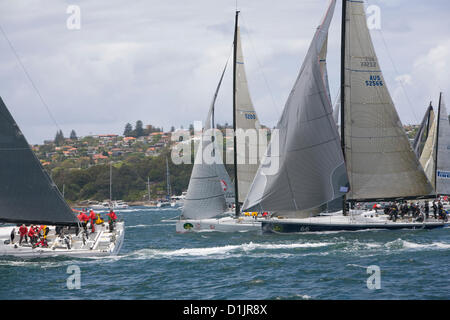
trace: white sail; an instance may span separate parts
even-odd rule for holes
[[[230,178],[224,167],[223,162],[222,154],[217,144],[215,133],[212,129],[212,120],[215,103],[223,78],[226,68],[226,64],[224,69],[214,95],[207,117],[204,130],[202,133],[201,141],[196,153],[192,172],[183,208],[183,217],[190,219],[205,219],[217,216],[225,211],[226,207],[226,203],[223,182],[227,183],[231,186]]]
[[[316,208],[345,194],[348,184],[345,166],[338,132],[332,114],[332,107],[326,82],[325,64],[321,61],[326,45],[328,30],[336,2],[332,0],[324,20],[316,32],[300,71],[299,75],[287,101],[280,120],[277,125],[279,139],[273,136],[265,156],[253,182],[244,205],[244,210],[275,211],[284,213],[298,213],[308,209]],[[271,172],[276,165],[278,170]]]
[[[251,99],[248,87],[240,38],[239,26],[237,29],[236,62],[236,84],[235,103],[236,107],[235,114],[236,118],[237,160],[238,202],[243,202],[246,197],[257,170],[260,162],[258,157],[260,148],[264,147],[258,138],[257,131],[261,127]]]
[[[423,168],[428,179],[434,187],[436,180],[436,168],[435,166],[436,162],[436,158],[437,152],[436,154],[437,131],[437,117],[431,124],[431,128],[429,129],[428,136],[424,145],[423,149],[421,153],[420,162]]]
[[[351,189],[347,199],[354,200],[416,197],[433,194],[433,188],[429,182],[409,142],[393,103],[382,74],[367,25],[363,1],[347,1],[346,33],[345,38],[345,105],[344,109],[345,117],[345,156]]]
[[[440,98],[439,114],[438,141],[437,163],[436,174],[436,193],[439,195],[450,195],[450,125],[448,115],[444,101],[442,92]]]
[[[219,179],[225,198],[227,206],[232,206],[235,201],[235,195],[234,186],[231,181],[230,177],[223,163],[223,139],[219,144],[217,137],[215,137],[213,147],[216,153],[218,152],[216,159],[218,165],[215,166],[217,175]],[[211,103],[206,122],[204,130],[206,131],[210,129],[214,126],[213,122],[214,114],[215,103],[221,86],[228,63],[228,60],[224,68]],[[214,132],[214,136],[217,134]]]
[[[211,139],[210,131],[205,131],[202,135],[202,140],[197,152],[194,163],[186,197],[184,201],[183,216],[189,219],[204,219],[213,217],[223,213],[225,209],[225,199],[221,184],[217,172],[216,166],[221,166],[217,151],[215,156],[211,154],[206,154],[212,149],[210,145],[215,143]],[[216,163],[206,163],[205,158],[215,159]]]

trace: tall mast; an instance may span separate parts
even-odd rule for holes
[[[170,199],[171,193],[170,181],[169,168],[168,163],[168,159],[166,156],[166,169],[167,185],[167,199]]]
[[[149,176],[147,179],[148,194],[148,199],[149,203],[151,199],[150,196],[151,196],[150,189],[150,185]]]
[[[238,23],[238,19],[239,11],[236,11],[235,20],[234,46],[233,51],[233,121],[234,143],[234,163],[235,197],[235,215],[239,217],[240,210],[238,194],[238,185],[237,162],[237,147],[236,124],[236,75],[237,41]]]
[[[439,145],[439,130],[440,122],[441,104],[442,92],[440,92],[438,108],[437,121],[437,126],[436,139],[435,148],[436,152],[435,157],[435,168],[434,172],[435,178],[435,182],[434,189],[435,187],[436,196],[438,195],[437,192],[437,176],[436,178],[437,172],[437,164]]]
[[[112,162],[110,162],[110,191],[109,189],[110,193],[110,206],[112,203]]]
[[[341,91],[340,95],[341,101],[341,145],[343,153],[344,162],[346,158],[345,141],[345,91],[346,93],[345,86],[345,57],[346,53],[345,49],[346,45],[345,40],[346,42],[346,27],[347,5],[347,0],[342,0],[342,11],[341,34]],[[347,215],[346,196],[345,194],[343,197],[343,215]]]

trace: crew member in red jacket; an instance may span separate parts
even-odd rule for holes
[[[30,226],[28,233],[29,239],[30,237],[30,242],[32,245],[37,242],[35,228],[34,230],[34,226]]]
[[[24,237],[25,237],[25,240],[27,244],[28,242],[27,234],[28,230],[27,228],[23,223],[22,225],[19,229],[20,241],[19,239],[19,244],[20,246]]]
[[[89,218],[83,210],[78,216],[77,216],[83,227],[86,233],[87,233],[87,223],[89,220]]]
[[[95,225],[96,215],[92,209],[90,211],[89,218],[91,225],[91,229],[92,233],[95,232]]]
[[[109,221],[110,231],[113,231],[114,229],[114,223],[116,222],[117,218],[117,216],[113,210],[111,209],[109,213],[106,215],[109,217]]]

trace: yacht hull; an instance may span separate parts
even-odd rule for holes
[[[294,219],[278,220],[272,219],[267,221],[263,221],[261,227],[263,233],[292,233],[315,232],[338,231],[344,231],[375,230],[389,230],[412,229],[412,230],[419,229],[432,229],[445,227],[447,225],[442,222],[393,222],[389,221],[381,222],[337,222],[329,221],[325,216],[322,221],[308,221],[311,219]]]
[[[261,221],[250,218],[241,218],[223,217],[225,218],[211,219],[200,219],[202,220],[187,219],[177,220],[176,225],[176,232],[179,233],[202,232],[238,232],[261,231]]]
[[[98,231],[90,235],[90,239],[86,241],[86,245],[77,246],[76,242],[72,244],[72,248],[70,250],[69,248],[57,246],[53,248],[50,242],[48,248],[43,248],[39,247],[33,248],[30,246],[19,246],[17,236],[13,244],[9,243],[9,235],[13,227],[4,227],[0,228],[0,256],[9,256],[25,258],[52,257],[61,256],[83,258],[109,256],[114,256],[119,253],[124,241],[124,232],[125,230],[123,222],[117,222],[114,231],[110,232],[107,227],[101,228],[97,225]],[[82,240],[74,240],[78,242]]]

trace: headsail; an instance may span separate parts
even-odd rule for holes
[[[363,1],[347,1],[345,45],[345,87],[344,126],[345,156],[351,189],[346,199],[360,201],[372,199],[411,198],[433,194],[433,188],[429,182],[408,140],[396,111],[382,74],[367,25]]]
[[[438,124],[437,117],[431,124],[430,122],[430,127],[427,138],[423,147],[420,158],[420,162],[423,168],[428,179],[434,187],[436,183],[436,158],[437,154],[436,150],[437,144],[436,146],[437,140],[437,122]]]
[[[414,139],[413,145],[414,153],[415,151],[417,157],[420,159],[423,149],[427,139],[430,127],[434,120],[434,115],[433,108],[431,102],[426,112]]]
[[[0,169],[0,218],[0,222],[27,223],[58,225],[73,225],[77,223],[77,219],[52,180],[43,168],[1,98],[0,99]]]
[[[237,145],[236,144],[237,154],[237,169],[238,193],[238,200],[241,204],[245,200],[251,184],[258,169],[260,161],[258,160],[259,150],[264,147],[260,143],[257,133],[260,128],[260,124],[251,99],[246,76],[240,37],[240,30],[237,26],[236,35],[236,58],[235,65],[236,75],[235,110]],[[256,133],[256,139],[252,138],[246,138],[246,132],[251,135]]]
[[[213,126],[213,116],[215,103],[223,78],[227,66],[226,64],[217,87],[210,107],[199,147],[196,154],[186,197],[184,201],[183,216],[189,219],[204,219],[213,217],[223,213],[226,207],[225,192],[223,185],[224,183],[231,187],[231,182],[223,164],[223,158],[215,138],[212,134],[211,130]],[[206,159],[213,160],[212,163],[205,161]]]
[[[450,125],[448,115],[444,101],[442,92],[440,96],[439,113],[438,138],[437,146],[438,144],[437,154],[436,177],[436,193],[439,195],[450,195]]]
[[[244,210],[252,210],[286,212],[299,211],[318,207],[332,200],[340,197],[348,191],[348,183],[339,135],[332,114],[332,107],[326,82],[326,72],[321,68],[325,66],[321,59],[326,44],[328,31],[335,7],[336,1],[331,1],[325,19],[316,32],[300,71],[299,75],[287,101],[277,127],[280,139],[272,138],[266,154],[252,184],[250,191],[244,204]],[[269,168],[274,165],[278,167],[275,173]],[[278,153],[276,143],[279,147]]]

